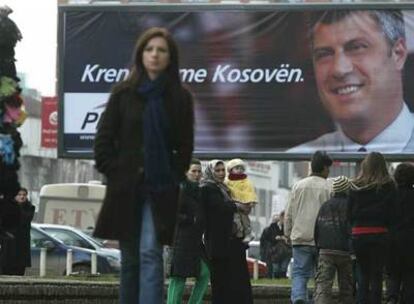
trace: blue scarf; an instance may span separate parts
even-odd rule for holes
[[[138,92],[145,97],[146,101],[145,109],[143,115],[144,158],[144,167],[145,181],[152,191],[162,191],[174,185],[174,177],[171,166],[171,146],[170,139],[168,135],[168,131],[170,126],[169,120],[165,109],[163,95],[165,88],[166,79],[165,75],[161,75],[156,79],[152,81],[147,78],[138,88]]]

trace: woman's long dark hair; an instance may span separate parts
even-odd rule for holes
[[[357,178],[353,181],[357,186],[362,187],[366,186],[371,185],[378,187],[393,181],[388,171],[387,166],[385,159],[381,153],[377,152],[370,152],[361,163],[361,169]]]
[[[132,59],[133,65],[130,73],[126,81],[132,86],[135,87],[139,86],[145,77],[147,77],[147,72],[143,64],[142,59],[144,50],[149,41],[154,38],[159,37],[164,38],[167,43],[169,51],[169,64],[166,69],[167,79],[167,85],[171,87],[176,88],[181,87],[180,77],[179,74],[178,49],[176,44],[168,30],[164,28],[157,27],[153,27],[145,31],[138,39],[135,46]]]

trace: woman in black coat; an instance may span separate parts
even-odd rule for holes
[[[0,197],[0,274],[12,275],[16,272],[14,268],[16,261],[16,233],[19,228],[21,219],[20,214],[20,209],[16,202],[13,199]]]
[[[35,208],[27,198],[28,192],[26,188],[21,188],[16,196],[14,204],[16,204],[20,219],[16,222],[18,223],[10,232],[14,235],[14,239],[12,243],[14,247],[10,253],[9,251],[9,258],[6,258],[6,264],[3,270],[3,274],[14,275],[19,275],[23,276],[26,268],[31,266],[31,247],[30,243],[31,239],[30,236],[31,222],[34,216]]]
[[[192,159],[187,175],[187,179],[181,183],[181,195],[178,222],[174,243],[172,247],[171,257],[171,265],[167,304],[178,304],[182,303],[182,295],[184,290],[186,278],[195,276],[196,280],[191,295],[188,301],[189,304],[198,304],[203,302],[203,297],[208,285],[210,274],[206,259],[205,250],[202,238],[205,226],[203,205],[201,204],[199,182],[202,176],[201,169],[201,164],[199,160]]]
[[[98,127],[94,147],[96,168],[107,177],[107,189],[103,204],[98,218],[94,235],[101,238],[119,240],[121,252],[121,276],[120,303],[142,303],[161,304],[163,300],[163,270],[162,245],[171,245],[177,217],[179,184],[184,178],[190,162],[193,148],[193,105],[191,95],[181,84],[178,66],[178,49],[170,33],[164,28],[150,28],[141,35],[137,42],[133,55],[133,67],[127,79],[114,87]]]
[[[394,235],[395,246],[392,251],[390,256],[391,264],[389,268],[390,274],[387,290],[388,298],[386,303],[401,303],[403,304],[414,303],[414,212],[414,165],[411,163],[402,163],[397,166],[394,174],[394,178],[398,188],[397,195],[397,220],[395,224]]]
[[[382,295],[383,270],[386,262],[389,245],[389,232],[395,220],[395,216],[396,186],[388,172],[386,163],[384,157],[379,152],[372,152],[366,156],[361,165],[361,170],[358,176],[351,184],[351,188],[349,196],[348,213],[348,217],[352,230],[352,244],[360,271],[360,286],[358,286],[358,297],[362,303],[381,303]]]
[[[292,257],[291,246],[288,245],[285,237],[284,236],[284,216],[285,212],[283,211],[278,215],[273,217],[273,221],[270,225],[263,230],[260,240],[260,255],[262,260],[266,262],[268,271],[268,278],[285,278],[288,265]]]
[[[243,243],[241,239],[235,236],[235,229],[233,229],[233,217],[235,212],[239,209],[247,214],[250,210],[249,206],[231,200],[229,188],[223,183],[225,178],[225,166],[223,161],[219,160],[214,160],[209,162],[205,172],[201,187],[201,194],[202,200],[206,214],[206,225],[205,240],[207,252],[210,263],[212,295],[212,304],[225,304],[230,303],[245,304],[249,304],[253,303],[250,280],[246,259],[246,252],[247,246]]]

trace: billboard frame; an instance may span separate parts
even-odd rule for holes
[[[265,12],[277,10],[289,11],[336,10],[341,9],[364,10],[398,9],[403,10],[414,10],[414,3],[394,3],[381,2],[377,3],[312,3],[308,4],[300,3],[296,4],[290,3],[252,4],[248,3],[242,4],[212,4],[206,3],[184,4],[178,3],[174,4],[152,3],[105,4],[101,5],[92,5],[88,4],[74,5],[67,4],[58,6],[58,100],[58,158],[79,159],[93,159],[93,154],[70,152],[66,151],[64,145],[64,134],[63,130],[64,122],[63,86],[64,80],[64,67],[59,64],[64,62],[65,40],[64,34],[65,24],[65,14],[68,12],[95,12],[104,11],[109,12],[113,11],[122,12],[181,12],[220,11],[246,11]],[[310,155],[306,153],[270,152],[225,152],[214,151],[210,152],[195,152],[194,156],[201,159],[208,159],[217,158],[221,159],[242,158],[248,160],[260,160],[301,161],[310,159]],[[362,160],[367,153],[329,152],[329,155],[334,159],[340,161],[352,162]],[[389,161],[414,161],[414,153],[387,153],[383,155]]]

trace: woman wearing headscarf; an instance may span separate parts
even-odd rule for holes
[[[190,162],[193,148],[193,104],[191,94],[182,86],[178,66],[178,48],[170,33],[165,28],[150,28],[139,37],[133,52],[133,66],[128,78],[114,87],[99,124],[95,141],[95,159],[97,169],[107,177],[107,188],[103,205],[98,218],[94,235],[101,238],[119,240],[121,253],[120,304],[163,304],[163,245],[171,245],[177,217],[179,184],[184,178]]]
[[[219,160],[213,160],[208,163],[201,185],[201,199],[203,203],[206,216],[206,223],[205,240],[207,253],[210,263],[212,295],[212,304],[236,303],[241,304],[248,304],[253,303],[249,274],[246,259],[246,246],[241,238],[236,237],[236,231],[233,226],[233,218],[234,214],[238,209],[248,214],[250,211],[250,207],[232,200],[229,188],[224,184],[225,174],[225,165],[223,161]]]
[[[10,275],[19,275],[24,276],[26,268],[31,266],[31,247],[30,243],[31,241],[30,236],[31,222],[34,216],[35,208],[27,198],[28,192],[27,188],[21,188],[15,197],[14,202],[15,207],[17,207],[20,218],[16,223],[15,229],[9,231],[14,235],[13,243],[14,247],[10,253],[10,258],[6,260],[7,264],[3,267],[3,274]]]
[[[361,169],[359,174],[352,182],[349,196],[348,213],[348,217],[352,230],[352,243],[360,272],[360,286],[358,286],[358,297],[362,303],[381,304],[382,292],[383,270],[386,262],[389,245],[389,232],[395,220],[396,185],[389,174],[385,160],[381,153],[375,152],[371,152],[365,158],[361,164]]]

